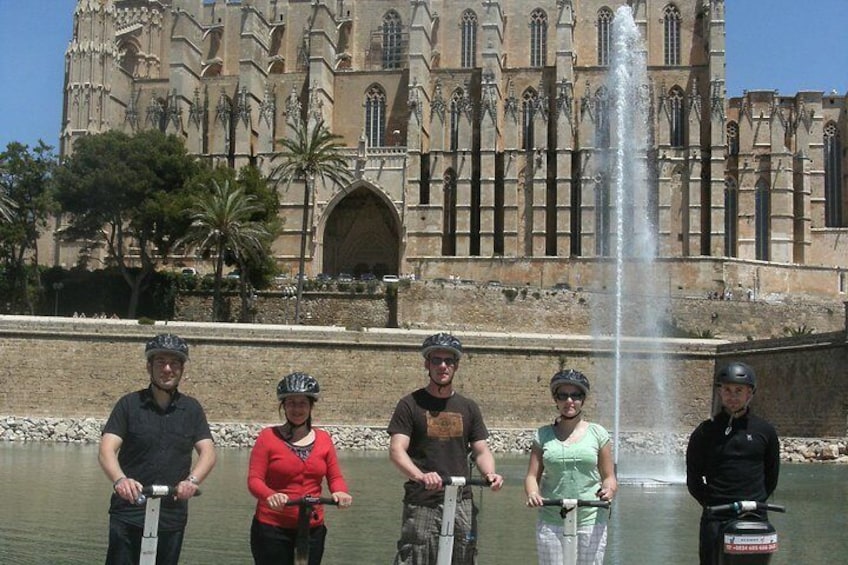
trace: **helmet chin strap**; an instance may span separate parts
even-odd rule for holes
[[[738,419],[746,413],[748,409],[749,404],[752,399],[753,398],[749,398],[745,403],[745,404],[740,410],[733,412],[728,412],[730,417],[727,426],[725,430],[725,435],[728,436],[732,431],[732,426],[734,418]]]
[[[170,390],[164,388],[157,384],[154,379],[151,378],[151,385],[158,390],[167,394],[170,396],[174,396],[176,392],[177,388],[174,388]]]

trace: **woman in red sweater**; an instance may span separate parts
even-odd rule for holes
[[[322,492],[322,483],[326,478],[332,497],[341,509],[350,506],[352,500],[340,468],[332,439],[326,431],[312,427],[311,414],[313,406],[319,395],[319,384],[313,377],[304,373],[296,372],[283,378],[277,386],[277,396],[285,416],[285,424],[265,428],[260,432],[251,451],[248,474],[248,489],[257,500],[250,538],[252,554],[257,565],[293,565],[297,533],[298,505],[286,506],[286,502],[308,496],[319,497]],[[309,550],[309,565],[321,564],[327,530],[323,522],[324,510],[320,504],[312,508],[310,517]]]

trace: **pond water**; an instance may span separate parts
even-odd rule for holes
[[[108,520],[107,509],[111,486],[98,467],[96,446],[0,443],[0,562],[18,565],[102,563],[105,555]],[[780,536],[780,552],[773,557],[772,564],[813,564],[844,563],[848,548],[848,514],[844,511],[848,496],[848,467],[831,465],[784,464],[779,487],[772,501],[787,506],[788,513],[771,515]],[[353,508],[343,511],[327,509],[328,540],[324,563],[328,565],[391,564],[400,527],[402,480],[384,453],[344,452],[340,460],[355,499]],[[612,514],[606,564],[696,563],[699,509],[680,483],[649,486],[625,483],[621,486]],[[255,500],[246,491],[247,449],[221,449],[216,469],[204,484],[204,495],[192,501],[182,564],[251,564],[248,535]],[[474,491],[480,506],[480,565],[505,565],[535,563],[534,532],[535,512],[523,506],[523,479],[527,458],[518,455],[498,456],[498,470],[506,476],[506,485],[500,493]],[[621,459],[621,475],[627,477],[628,458]]]

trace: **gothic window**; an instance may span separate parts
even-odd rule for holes
[[[128,73],[132,78],[139,78],[138,68],[139,64],[138,47],[133,41],[126,41],[119,46],[120,54],[120,65],[123,70]]]
[[[733,257],[737,255],[738,230],[737,229],[738,205],[738,192],[736,183],[734,179],[730,178],[725,181],[724,200],[725,215],[724,217],[725,247],[724,254],[728,257]]]
[[[381,147],[385,146],[386,102],[386,95],[384,90],[378,85],[374,85],[367,91],[365,99],[365,122],[366,136],[369,147]]]
[[[456,89],[452,95],[450,103],[450,151],[456,151],[459,147],[459,135],[460,123],[464,101],[464,92],[460,89]]]
[[[825,176],[825,226],[830,227],[842,227],[843,214],[842,177],[841,157],[842,153],[841,142],[838,128],[834,122],[829,122],[824,129],[824,154]]]
[[[534,121],[538,100],[537,94],[533,89],[529,89],[524,92],[522,99],[522,138],[523,144],[522,146],[525,151],[531,151],[534,147]]]
[[[609,99],[606,87],[600,87],[595,94],[594,106],[595,110],[595,147],[600,148],[610,148],[610,120]]]
[[[605,174],[599,174],[595,181],[595,252],[596,256],[610,256],[611,252],[610,247],[611,221],[610,190],[609,181]]]
[[[472,10],[467,10],[462,14],[461,29],[461,67],[466,68],[471,68],[476,66],[477,32],[477,16]]]
[[[605,7],[598,11],[597,20],[598,65],[603,66],[608,66],[610,62],[610,55],[613,14],[609,8]]]
[[[670,4],[665,7],[663,14],[664,36],[664,64],[668,66],[680,65],[681,41],[680,42],[681,19],[680,12],[676,6]]]
[[[738,156],[739,152],[739,128],[736,122],[731,121],[727,125],[726,129],[728,152],[730,156]]]
[[[456,255],[456,219],[457,197],[456,175],[452,168],[447,170],[444,176],[443,195],[443,223],[442,246],[442,255],[447,256],[452,256]]]
[[[535,9],[530,16],[531,41],[530,50],[531,61],[530,62],[531,67],[543,67],[546,63],[547,39],[547,17],[545,12],[540,9]]]
[[[397,69],[401,67],[402,42],[402,36],[401,31],[402,25],[400,16],[396,11],[391,10],[383,16],[382,33],[382,55],[383,59],[382,64],[383,69]]]
[[[678,87],[674,87],[669,93],[668,99],[669,117],[669,132],[670,136],[669,143],[672,147],[684,147],[685,142],[684,127],[685,108],[684,101],[684,92]]]
[[[760,179],[755,186],[755,242],[756,260],[769,261],[769,242],[770,232],[769,228],[770,220],[770,197],[767,183],[765,179]]]

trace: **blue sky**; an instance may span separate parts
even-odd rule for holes
[[[727,91],[729,96],[740,96],[743,90],[768,89],[789,95],[801,90],[835,91],[844,95],[848,90],[848,50],[843,46],[844,27],[848,21],[848,0],[726,0],[727,40]],[[64,53],[70,39],[75,0],[0,0],[0,139],[0,150],[11,141],[19,141],[34,146],[40,138],[57,148],[61,117],[64,59]]]

